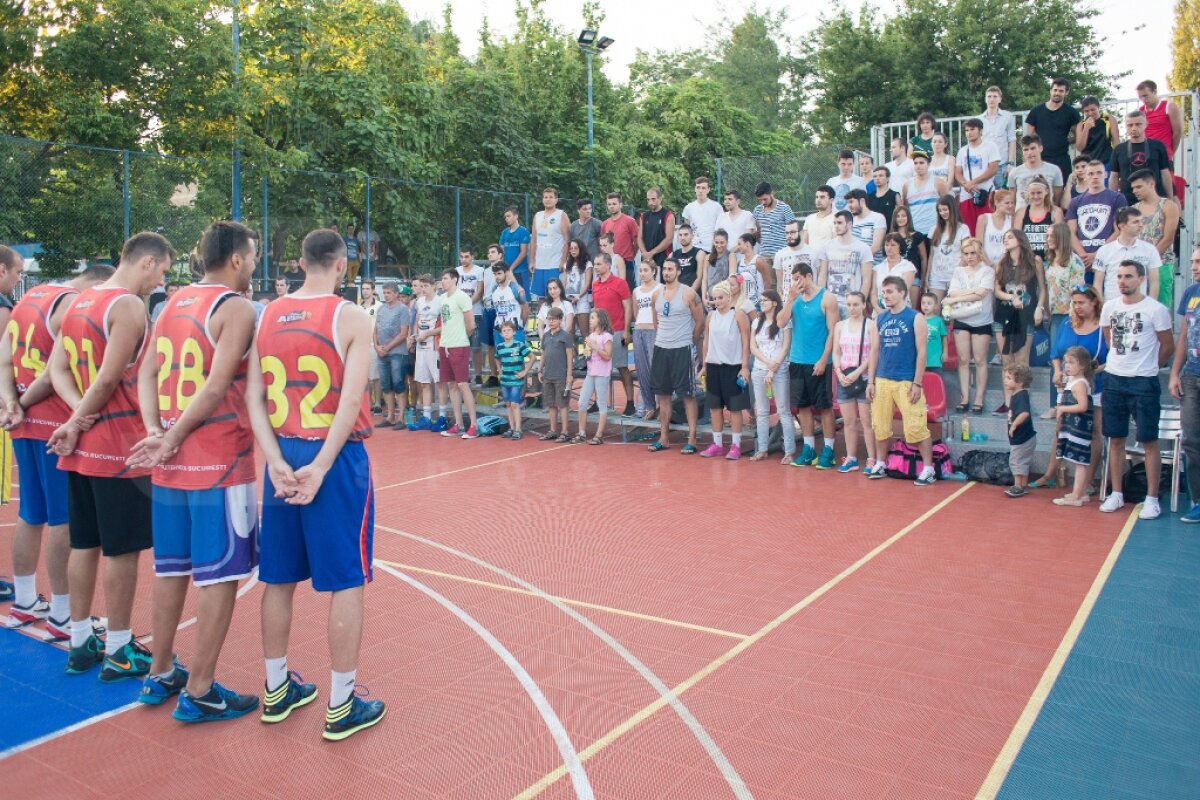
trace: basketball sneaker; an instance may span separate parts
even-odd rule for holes
[[[258,698],[250,695],[241,695],[214,682],[209,691],[203,695],[194,698],[185,689],[180,693],[178,703],[172,714],[173,718],[182,722],[193,723],[231,719],[245,715],[258,707]]]
[[[373,726],[382,720],[386,712],[385,704],[380,700],[365,701],[353,694],[346,702],[335,708],[327,708],[323,738],[332,741],[339,741],[347,738],[357,732]]]
[[[292,671],[288,673],[288,680],[275,690],[265,689],[263,697],[263,708],[261,719],[264,723],[277,723],[286,719],[294,709],[310,704],[318,695],[317,687],[310,683],[303,683],[303,678],[297,673]]]
[[[10,607],[7,623],[8,628],[17,628],[49,618],[50,604],[42,595],[38,595],[34,602],[25,606],[14,604]]]
[[[148,674],[152,660],[152,653],[143,645],[134,639],[119,649],[115,654],[106,656],[98,680],[108,683],[131,678],[141,678]]]
[[[164,677],[158,676],[147,676],[143,682],[138,698],[138,702],[149,705],[160,705],[171,697],[180,693],[185,688],[190,675],[183,666],[175,662],[173,672],[169,675]]]
[[[82,647],[70,648],[65,673],[72,675],[84,674],[104,660],[104,643],[93,633]]]

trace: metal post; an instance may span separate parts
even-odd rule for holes
[[[124,240],[128,240],[131,235],[131,203],[130,180],[130,155],[128,150],[122,151],[123,159],[123,198],[124,220],[123,230],[124,232]]]
[[[240,221],[242,217],[242,178],[240,140],[237,129],[240,125],[240,112],[235,122],[235,135],[232,172],[232,181],[231,216],[234,221]],[[232,46],[235,93],[237,92],[240,82],[240,42],[239,9],[240,0],[232,0]]]
[[[524,193],[523,197],[524,201],[524,210],[523,221],[527,223],[530,221],[530,200],[528,195]]]
[[[371,213],[372,185],[370,176],[365,176],[365,236],[366,254],[360,254],[364,259],[364,273],[368,279],[374,279],[374,265],[370,258],[371,236]]]
[[[591,49],[584,49],[587,65],[587,129],[589,164],[589,198],[595,186],[594,137],[593,92],[593,53]]]
[[[461,250],[462,243],[461,240],[461,193],[459,188],[455,186],[454,193],[455,219],[455,253],[451,258],[452,260]]]
[[[714,159],[715,166],[716,194],[717,198],[723,198],[722,183],[723,185],[722,160],[719,156]]]
[[[271,240],[269,224],[269,182],[268,173],[264,166],[262,177],[262,237],[263,245],[261,273],[261,279],[265,281],[270,278],[270,248]]]

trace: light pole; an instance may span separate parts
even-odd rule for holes
[[[589,193],[595,189],[594,137],[593,69],[593,56],[603,51],[613,44],[614,40],[609,37],[599,37],[597,30],[585,29],[579,35],[577,39],[580,50],[585,54],[587,65],[587,132],[589,163]]]
[[[233,220],[238,221],[242,220],[241,161],[240,141],[238,128],[240,124],[240,41],[239,10],[240,0],[233,0],[232,7],[232,47],[235,94],[238,98],[238,119],[235,119],[235,135],[232,170],[231,205],[231,215]]]

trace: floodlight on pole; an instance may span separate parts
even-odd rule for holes
[[[614,43],[614,39],[606,36],[601,37],[595,29],[585,29],[580,32],[577,41],[580,49],[585,55],[587,63],[588,81],[587,88],[588,94],[587,119],[588,125],[587,129],[589,164],[589,174],[590,182],[589,191],[594,188],[595,178],[594,145],[594,110],[593,87],[593,56],[599,52],[604,51]]]
[[[584,47],[592,45],[597,40],[597,31],[589,29],[584,29],[579,35],[577,40],[579,44]]]

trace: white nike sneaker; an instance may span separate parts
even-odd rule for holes
[[[1124,506],[1123,494],[1119,492],[1111,492],[1100,506],[1099,511],[1107,513],[1111,513],[1115,512]]]
[[[1161,514],[1161,507],[1158,497],[1147,497],[1144,502],[1139,514],[1139,519],[1144,520],[1153,520],[1158,518]]]

